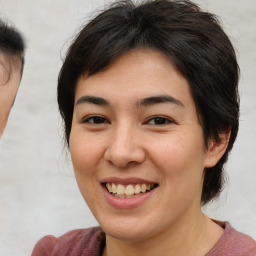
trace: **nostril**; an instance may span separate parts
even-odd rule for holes
[[[115,166],[119,168],[127,168],[141,163],[144,162],[145,158],[145,154],[143,150],[139,148],[133,147],[135,148],[130,148],[112,147],[107,149],[104,155],[105,160]]]

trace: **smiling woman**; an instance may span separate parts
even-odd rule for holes
[[[219,195],[223,184],[223,166],[233,145],[238,131],[239,101],[237,90],[239,71],[234,50],[228,38],[214,15],[202,11],[190,1],[177,1],[157,0],[147,1],[137,6],[130,1],[117,2],[99,15],[81,30],[69,50],[59,75],[58,88],[58,100],[60,112],[64,120],[66,140],[69,148],[78,185],[85,200],[101,227],[70,231],[59,238],[48,236],[39,241],[32,254],[34,256],[45,255],[91,255],[115,256],[126,255],[170,255],[183,256],[187,255],[204,256],[241,255],[254,256],[256,252],[256,244],[253,239],[233,229],[229,223],[211,219],[202,213],[201,207]]]
[[[188,206],[195,210],[195,204],[200,206],[202,176],[207,154],[204,149],[204,142],[202,129],[199,122],[195,105],[186,79],[178,73],[170,61],[159,51],[137,49],[132,50],[118,58],[104,71],[88,77],[83,75],[78,81],[75,96],[75,102],[85,95],[93,95],[101,98],[109,104],[100,105],[89,102],[75,105],[71,132],[69,140],[71,155],[78,184],[83,195],[90,208],[104,229],[109,230],[111,236],[137,240],[147,235],[150,237],[158,234],[160,227],[165,231],[167,226],[182,215]],[[88,191],[94,191],[93,195]],[[167,210],[172,209],[171,213]]]

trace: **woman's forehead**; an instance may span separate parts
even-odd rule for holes
[[[194,108],[194,99],[193,99],[190,86],[187,80],[168,59],[165,55],[157,51],[140,51],[133,51],[121,56],[105,70],[89,76],[86,74],[80,77],[76,86],[75,99],[76,103],[81,97],[86,97],[91,96],[104,99],[110,102],[115,102],[122,101],[124,103],[128,101],[134,105],[137,102],[147,102],[142,100],[150,98],[156,100],[163,99],[174,99],[176,100],[171,102],[180,102],[180,105],[187,106],[192,105]]]

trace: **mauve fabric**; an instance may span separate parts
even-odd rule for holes
[[[97,227],[91,227],[93,228],[73,230],[58,238],[51,236],[46,236],[39,240],[34,249],[31,256],[101,256],[105,245],[105,235],[101,228]]]
[[[103,252],[105,245],[105,235],[100,227],[93,227],[93,228],[74,230],[69,232],[58,238],[51,236],[47,236],[38,241],[33,251],[31,256],[101,256]],[[256,256],[256,242],[250,237],[244,234],[237,231],[227,222],[225,222],[225,230],[221,238],[216,244],[205,256]]]

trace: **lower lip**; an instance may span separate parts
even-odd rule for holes
[[[105,186],[103,184],[102,188],[103,188],[104,195],[108,203],[112,206],[116,208],[123,209],[128,209],[135,208],[142,205],[143,204],[155,193],[156,188],[153,189],[148,192],[141,194],[131,198],[118,198],[109,193]]]

